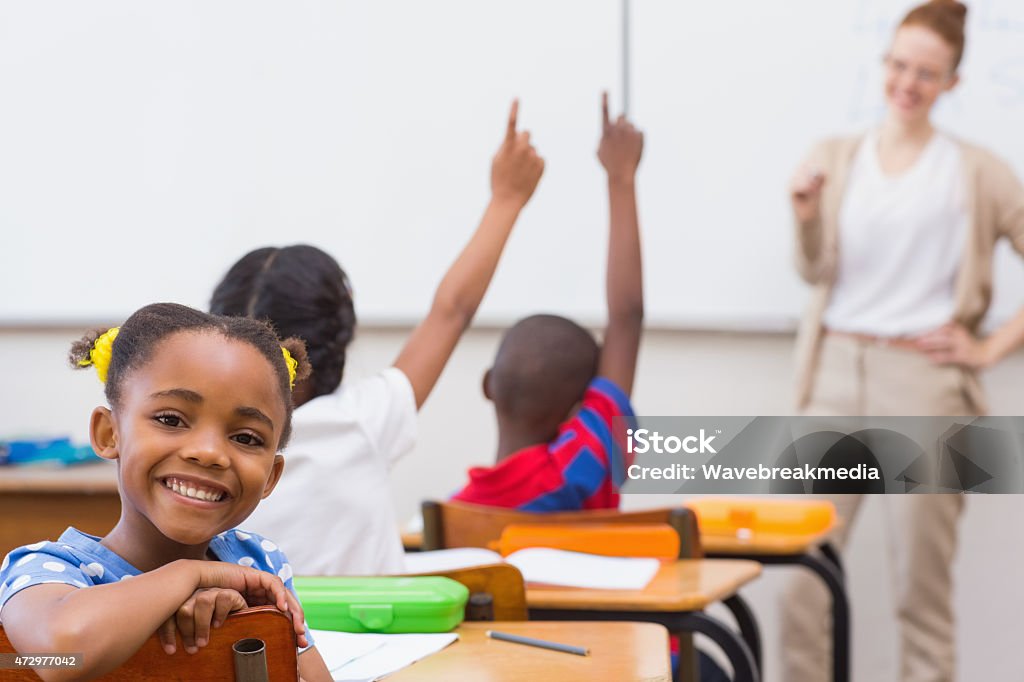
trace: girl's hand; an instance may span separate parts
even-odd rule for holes
[[[644,141],[643,133],[639,131],[621,114],[613,123],[609,117],[608,96],[606,92],[602,94],[602,136],[597,153],[599,161],[605,169],[610,180],[632,182],[641,159]]]
[[[175,628],[180,632],[185,650],[192,655],[209,643],[211,627],[216,628],[221,626],[229,613],[249,607],[240,593],[232,589],[218,588],[200,588],[178,609],[177,613],[166,621],[157,632],[165,651],[170,655],[176,652]]]
[[[984,369],[994,364],[987,343],[975,337],[964,327],[957,323],[949,323],[939,328],[921,335],[916,341],[918,348],[928,356],[932,363],[942,365],[955,365],[973,369]]]
[[[237,591],[249,606],[271,605],[291,616],[299,645],[302,649],[308,646],[308,641],[305,635],[304,613],[297,599],[278,576],[264,571],[225,562],[213,561],[196,561],[199,573],[198,588],[223,588]]]
[[[818,169],[805,165],[799,169],[792,179],[790,185],[790,194],[792,207],[797,220],[803,224],[819,217],[820,209],[821,192],[826,179],[824,174]]]
[[[519,208],[526,204],[532,196],[544,170],[544,162],[530,142],[530,132],[517,132],[518,100],[514,100],[511,107],[504,141],[492,160],[491,180],[492,196],[498,200],[509,200]]]

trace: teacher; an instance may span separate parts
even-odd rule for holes
[[[1006,164],[990,152],[935,129],[929,117],[938,98],[958,85],[967,8],[954,0],[934,0],[911,10],[899,25],[884,61],[886,115],[880,125],[859,136],[826,140],[816,145],[791,182],[791,199],[796,221],[797,269],[814,290],[798,336],[798,409],[809,415],[983,415],[987,408],[977,372],[993,366],[1024,342],[1024,309],[988,337],[978,337],[978,328],[991,300],[993,248],[1003,236],[1024,255],[1024,189]],[[955,552],[963,495],[908,495],[894,501],[898,518],[892,519],[895,558],[894,595],[900,628],[902,681],[952,681],[955,673],[955,632],[951,600],[951,565]],[[800,577],[784,597],[782,636],[785,680],[795,682],[828,680],[827,594],[810,580]],[[844,521],[837,542],[843,544],[861,503],[860,496],[838,496],[833,500]]]

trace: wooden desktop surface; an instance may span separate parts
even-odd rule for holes
[[[60,468],[38,467],[0,467],[0,557],[17,547],[46,539],[55,540],[70,525],[84,532],[96,535],[105,535],[116,523],[120,514],[120,501],[117,490],[117,467],[108,461]]]
[[[389,682],[449,682],[453,680],[473,680],[477,682],[519,682],[526,680],[565,682],[584,680],[591,682],[671,682],[668,632],[663,626],[647,623],[603,622],[499,622],[464,623],[457,629],[460,639],[445,649],[387,678]],[[485,635],[486,629],[590,648],[591,656],[581,656],[489,639]]]
[[[607,590],[527,585],[527,603],[530,608],[567,610],[634,611],[676,612],[701,610],[713,603],[729,597],[761,574],[762,565],[754,561],[725,559],[684,559],[664,563],[650,583],[643,590]]]

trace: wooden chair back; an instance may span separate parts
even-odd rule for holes
[[[528,619],[528,614],[524,581],[521,573],[517,568],[509,564],[491,564],[443,571],[418,574],[447,577],[464,585],[469,589],[472,601],[474,595],[485,594],[491,597],[493,620],[504,621],[520,621]],[[471,617],[472,609],[467,608],[467,620],[477,620]]]
[[[213,629],[208,645],[195,654],[186,653],[180,643],[175,654],[167,655],[156,636],[151,636],[134,656],[114,671],[95,679],[105,682],[144,682],[149,680],[191,682],[235,682],[234,656],[232,648],[235,642],[248,638],[261,639],[265,645],[268,679],[273,681],[298,682],[296,641],[290,618],[271,607],[256,607],[231,614],[220,628]],[[0,676],[6,682],[38,682],[42,679],[31,669],[5,670]],[[17,653],[0,625],[0,655]]]
[[[504,528],[511,524],[530,524],[535,525],[596,523],[609,524],[668,524],[676,530],[680,538],[680,558],[699,558],[703,556],[694,511],[684,507],[670,507],[624,512],[617,510],[595,510],[564,512],[527,512],[518,510],[453,502],[424,501],[422,505],[423,525],[423,550],[432,550],[462,547],[488,547],[490,543],[499,539]]]

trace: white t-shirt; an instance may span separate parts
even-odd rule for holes
[[[284,453],[285,470],[275,490],[244,523],[246,528],[274,539],[285,551],[296,575],[364,575],[399,572],[404,568],[403,551],[390,493],[389,468],[400,458],[412,450],[416,439],[417,413],[413,388],[404,373],[392,367],[372,376],[340,387],[334,394],[319,397],[299,407],[293,414],[293,436]]]
[[[877,155],[878,139],[876,130],[867,134],[855,157],[839,214],[839,271],[824,318],[824,326],[835,330],[893,337],[917,335],[951,321],[954,310],[954,288],[970,220],[966,200],[966,186],[960,147],[946,136],[936,131],[914,165],[903,173],[891,177],[884,174]]]

